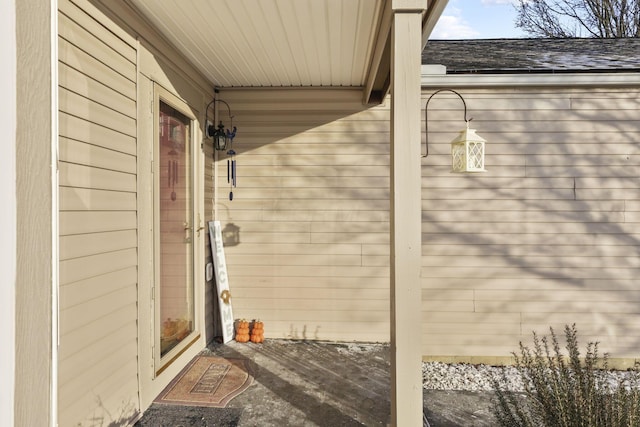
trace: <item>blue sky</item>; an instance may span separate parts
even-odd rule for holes
[[[450,0],[430,38],[435,39],[473,39],[496,38],[518,38],[527,36],[520,29],[516,28],[514,22],[517,15],[514,6],[515,0]]]

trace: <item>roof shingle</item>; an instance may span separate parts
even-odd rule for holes
[[[640,72],[640,38],[599,39],[591,38],[574,39],[493,39],[471,40],[430,40],[424,50],[422,56],[422,64],[437,64],[446,66],[447,74],[490,73],[551,73],[574,72]]]

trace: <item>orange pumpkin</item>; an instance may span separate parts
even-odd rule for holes
[[[254,320],[252,326],[252,328],[250,338],[251,342],[256,343],[262,343],[264,340],[264,326],[263,322],[258,320]]]
[[[249,325],[248,321],[244,319],[237,320],[236,327],[235,340],[241,343],[245,343],[250,340]]]
[[[262,321],[258,320],[254,320],[252,323],[252,329],[255,330],[263,330],[264,328],[264,324]]]

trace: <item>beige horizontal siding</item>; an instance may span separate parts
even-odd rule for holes
[[[60,377],[69,379],[75,382],[74,373],[82,373],[91,370],[97,359],[104,357],[105,354],[113,352],[115,348],[119,348],[125,345],[120,339],[117,334],[112,334],[101,337],[101,339],[87,345],[83,355],[79,355],[77,354],[69,357],[69,363],[62,367],[59,373]]]
[[[298,297],[291,301],[279,298],[275,298],[268,300],[265,298],[243,298],[243,306],[245,310],[265,311],[270,311],[274,313],[282,313],[283,319],[287,319],[287,310],[291,307],[291,303],[295,303],[296,311],[308,312],[331,313],[326,320],[330,320],[330,318],[336,316],[332,313],[353,311],[347,314],[342,318],[355,318],[359,312],[367,312],[384,313],[389,303],[385,300],[375,300],[371,299],[363,292],[362,298],[358,299],[358,305],[354,307],[353,301],[347,298],[341,299],[339,295],[332,298],[320,299]],[[331,310],[322,310],[322,307],[329,307]]]
[[[70,400],[60,398],[59,405],[61,411],[59,419],[61,424],[70,425],[77,419],[69,414],[86,412],[88,408],[94,408],[86,419],[87,423],[103,422],[107,423],[114,419],[133,421],[133,415],[137,410],[138,405],[135,399],[138,386],[137,378],[126,373],[137,369],[137,364],[135,360],[130,360],[124,366],[118,359],[125,357],[131,352],[133,346],[122,345],[122,347],[105,357],[97,364],[96,369],[88,372],[83,376],[78,375],[82,381],[99,379],[98,385],[93,389],[91,393],[75,395],[70,391],[84,386],[80,380],[67,386],[60,385],[61,395],[68,396]],[[122,413],[114,415],[109,408],[120,408]]]
[[[225,252],[237,256],[260,255],[269,254],[273,256],[284,255],[349,255],[347,256],[359,255],[363,249],[362,245],[352,244],[335,245],[331,244],[321,245],[300,245],[294,244],[272,243],[260,244],[242,243],[241,251],[238,247],[229,247],[225,248]]]
[[[625,217],[624,212],[620,210],[606,211],[566,211],[546,212],[538,210],[530,211],[525,210],[513,211],[495,211],[485,210],[481,211],[468,210],[464,211],[435,211],[429,214],[428,219],[432,221],[441,222],[462,222],[469,221],[486,223],[501,222],[535,223],[566,222],[623,222]]]
[[[60,259],[64,260],[102,253],[110,252],[124,249],[135,248],[137,240],[136,230],[117,230],[117,231],[61,236],[60,241]]]
[[[240,244],[225,250],[235,317],[260,318],[266,322],[266,336],[299,339],[383,341],[389,340],[388,255],[383,253],[381,262],[372,246],[389,247],[389,157],[388,140],[389,118],[388,105],[370,109],[361,106],[359,91],[347,90],[258,91],[223,91],[220,97],[231,105],[238,131],[234,146],[238,154],[238,184],[231,202],[226,199],[226,157],[221,156],[218,166],[219,213],[222,224],[231,222],[240,228]]]
[[[137,56],[136,49],[136,40],[128,33],[118,26],[106,24],[104,15],[96,8],[90,4],[84,3],[80,1],[64,1],[58,3],[58,8],[60,15],[65,17],[103,43],[109,46],[131,62],[135,64]],[[96,21],[100,22],[103,25],[96,25]]]
[[[106,41],[102,40],[95,36],[72,20],[63,13],[61,13],[58,20],[59,30],[59,36],[66,41],[84,52],[89,53],[98,61],[109,66],[114,71],[132,81],[136,81],[135,53],[135,49],[125,45],[113,35]],[[119,46],[124,55],[114,49],[110,43]],[[90,28],[96,26],[87,21],[87,25]],[[101,35],[110,34],[103,31]]]
[[[88,121],[119,132],[129,136],[136,136],[136,128],[135,119],[80,95],[60,87],[58,97],[60,110],[68,114],[83,118]]]
[[[59,181],[61,186],[84,188],[100,189],[114,191],[134,192],[136,189],[136,176],[133,174],[72,163],[61,162],[59,168]]]
[[[336,166],[328,161],[323,165],[310,160],[307,165],[298,164],[280,165],[275,166],[271,165],[254,165],[256,170],[257,175],[252,175],[256,177],[297,177],[299,173],[297,169],[304,167],[307,172],[309,177],[322,177],[328,174],[337,178],[345,179],[351,177],[384,177],[388,176],[379,165],[361,165],[347,164],[340,166]],[[241,175],[238,179],[242,179]],[[226,181],[226,174],[224,177]]]
[[[388,290],[381,288],[316,288],[305,289],[304,293],[305,297],[314,300],[319,300],[331,298],[339,298],[344,300],[355,299],[359,299],[364,296],[372,300],[388,300]],[[268,297],[284,300],[299,299],[299,293],[287,287],[270,287],[258,287],[250,289],[237,289],[234,293],[234,297],[258,300]]]
[[[133,174],[136,174],[136,159],[134,156],[109,149],[62,137],[59,138],[59,160],[61,161],[75,164],[86,165],[97,168]]]
[[[95,233],[124,230],[134,230],[136,227],[136,215],[135,211],[62,211],[60,215],[59,223],[61,236],[89,233]]]
[[[128,210],[135,211],[136,207],[136,197],[135,193],[81,188],[67,187],[61,187],[59,191],[61,201],[65,202],[59,207],[63,210],[76,211],[93,211]]]
[[[257,210],[251,208],[253,207],[263,211],[268,211],[277,215],[281,212],[285,215],[292,211],[297,211],[303,215],[317,215],[317,211],[332,211],[345,212],[345,215],[350,215],[355,211],[388,211],[389,207],[389,201],[381,199],[371,199],[367,200],[351,199],[326,199],[320,200],[287,198],[286,200],[270,199],[266,198],[262,199],[253,199],[235,198],[234,196],[233,207],[240,209],[242,214],[246,210]],[[224,198],[228,193],[226,188],[222,187],[221,191]],[[237,185],[241,185],[239,181]]]
[[[105,23],[106,17],[86,1],[61,0],[59,6],[59,143],[60,323],[60,333],[58,407],[60,425],[103,425],[126,422],[139,412],[137,354],[137,319],[136,150],[136,43],[121,32],[113,33]]]
[[[440,94],[429,106],[429,157],[423,160],[423,354],[443,357],[508,356],[541,318],[527,318],[541,310],[553,317],[553,325],[582,321],[589,337],[611,340],[613,355],[628,356],[627,343],[638,333],[633,324],[613,329],[604,327],[619,307],[619,318],[626,322],[635,311],[634,279],[639,267],[636,255],[640,236],[634,224],[639,220],[638,157],[637,93],[617,89],[563,90],[532,89],[462,90],[476,131],[487,140],[487,173],[469,176],[450,174],[449,142],[464,125],[459,98]],[[389,231],[388,112],[386,106],[361,111],[347,91],[314,91],[312,103],[306,91],[225,91],[222,98],[231,104],[239,130],[237,141],[239,179],[232,203],[225,199],[226,167],[223,156],[219,164],[220,219],[240,226],[241,244],[226,250],[236,313],[240,317],[260,317],[273,327],[266,335],[297,338],[378,340],[388,333],[388,301]],[[356,324],[353,334],[344,334],[337,325]],[[360,329],[370,320],[377,329],[368,333]],[[423,101],[431,94],[425,90]]]
[[[64,398],[61,398],[59,403],[62,408],[70,407],[80,411],[80,407],[93,404],[96,397],[105,398],[109,398],[113,391],[126,384],[130,390],[135,390],[137,382],[119,373],[119,359],[131,352],[135,351],[136,341],[122,342],[110,351],[103,355],[96,364],[85,371],[78,370],[74,373],[73,380],[60,386]],[[72,390],[81,387],[82,382],[91,381],[97,375],[102,378],[101,386],[95,390],[95,395],[73,395]],[[97,417],[100,418],[105,417],[105,421],[110,414],[103,408],[99,408],[98,411],[105,411]],[[112,377],[119,377],[117,380]],[[116,374],[112,374],[115,370]]]
[[[364,280],[360,277],[341,277],[337,278],[333,276],[313,276],[309,277],[299,276],[276,276],[262,275],[250,279],[253,285],[249,290],[273,287],[278,288],[289,288],[297,295],[297,289],[331,288],[337,284],[344,288],[358,288]],[[376,277],[366,277],[367,289],[388,289],[388,280],[382,274]]]
[[[79,141],[90,143],[93,145],[102,147],[132,155],[136,155],[136,141],[135,137],[129,136],[76,117],[60,112],[59,117],[59,126],[60,136]]]
[[[553,325],[560,334],[564,324],[576,323],[583,340],[597,340],[614,357],[637,357],[640,332],[634,317],[639,312],[637,281],[640,234],[637,230],[638,172],[638,91],[625,89],[495,89],[460,90],[467,104],[472,127],[487,140],[486,174],[467,176],[450,174],[449,143],[463,123],[459,97],[443,93],[429,103],[429,157],[423,161],[423,351],[426,356],[454,357],[471,360],[477,356],[509,356],[521,340],[529,343],[532,329],[544,334]]]
[[[463,260],[468,257],[496,256],[501,258],[506,257],[541,257],[548,256],[549,253],[553,253],[560,257],[570,257],[584,250],[586,245],[571,244],[555,245],[541,241],[539,245],[531,244],[467,244],[463,243],[457,244],[433,245],[424,245],[423,252],[425,256],[436,254],[440,257],[446,257],[447,261],[454,257],[459,257]],[[603,257],[627,257],[635,250],[635,246],[629,245],[605,245],[599,247],[593,252],[593,256],[598,258]]]
[[[273,222],[282,219],[290,221],[309,221],[315,218],[321,221],[348,221],[352,222],[367,221],[388,221],[389,217],[389,212],[381,207],[380,210],[371,211],[367,210],[355,210],[351,211],[339,210],[315,210],[311,211],[307,210],[302,210],[305,206],[301,206],[300,210],[277,210],[277,208],[264,208],[260,210],[236,210],[234,214],[234,219],[246,221],[258,221]],[[250,207],[251,203],[238,200],[238,204],[234,204],[234,206],[244,205]],[[224,188],[223,196],[228,195]],[[259,202],[264,205],[264,200]]]
[[[617,269],[613,268],[604,269],[597,267],[574,266],[569,264],[561,266],[531,266],[527,259],[518,261],[514,260],[511,267],[495,267],[489,266],[457,267],[455,272],[448,266],[443,266],[423,268],[422,273],[423,277],[431,277],[438,280],[453,280],[462,277],[488,282],[493,279],[509,279],[517,283],[521,279],[532,279],[538,277],[551,277],[580,283],[585,279],[593,279],[612,280],[617,278],[626,279],[636,278],[638,273],[628,268]]]
[[[61,336],[61,341],[66,341],[65,346],[60,346],[60,364],[61,368],[70,362],[69,361],[71,356],[84,354],[85,348],[89,347],[103,338],[111,334],[118,334],[124,329],[129,329],[131,322],[135,322],[137,310],[135,304],[126,303],[119,307],[115,308],[113,312],[99,318],[88,324],[68,332]],[[95,335],[96,330],[104,332],[102,335]]]
[[[126,282],[121,284],[121,288],[117,289],[110,293],[84,302],[75,306],[65,308],[61,314],[61,322],[64,322],[66,326],[66,331],[70,332],[92,322],[93,320],[103,317],[113,311],[113,307],[117,307],[123,301],[131,300],[131,298],[135,298],[136,289]]]
[[[611,211],[621,211],[628,210],[629,201],[619,200],[580,200],[580,203],[573,200],[545,200],[541,202],[530,203],[520,197],[520,200],[513,198],[497,198],[489,200],[485,200],[480,204],[475,202],[469,196],[470,206],[460,206],[460,202],[451,195],[450,198],[437,199],[437,208],[444,211],[454,212],[458,211],[467,212],[472,208],[475,213],[482,214],[487,211],[506,212],[518,211],[523,212],[550,212],[557,215],[566,212],[575,214],[576,213],[588,211],[604,212]],[[506,195],[514,193],[505,185],[502,189]],[[610,188],[603,188],[603,190],[615,191],[618,189]],[[425,201],[425,207],[429,207],[429,203],[436,203],[429,201]],[[568,180],[567,185],[570,189],[572,180]],[[519,189],[524,193],[526,189]],[[446,197],[446,193],[441,195]],[[563,188],[559,186],[555,188]],[[426,194],[434,194],[430,192]]]
[[[389,193],[387,189],[366,188],[353,190],[346,190],[340,187],[314,188],[298,188],[268,189],[263,187],[254,189],[248,188],[243,192],[243,200],[256,199],[269,199],[301,201],[307,199],[312,200],[316,203],[322,203],[323,200],[337,200],[346,199],[348,200],[357,199],[361,201],[368,199],[379,200],[383,200],[388,203]],[[246,165],[247,168],[255,168],[260,167],[253,165]],[[349,178],[343,178],[344,182]]]
[[[65,71],[66,67],[77,70],[86,76],[96,81],[96,83],[91,83],[96,87],[101,84],[131,99],[135,99],[135,95],[136,89],[135,82],[120,74],[113,71],[108,65],[101,62],[96,59],[89,53],[83,51],[77,47],[63,39],[59,39],[58,49],[59,59],[59,70]],[[65,77],[63,72],[63,79]]]
[[[640,267],[640,259],[634,255],[622,256],[603,256],[594,253],[592,256],[581,251],[575,252],[569,256],[546,256],[526,254],[530,267],[537,268],[557,267],[561,268],[568,265],[579,268],[605,268],[608,266],[614,268],[636,268]],[[502,267],[506,268],[512,266],[514,260],[502,253],[498,253],[494,255],[466,256],[459,256],[452,258],[449,256],[431,256],[423,257],[423,266],[427,268],[434,267],[451,267],[455,268],[462,267]]]
[[[349,157],[342,154],[338,149],[338,153],[332,154],[317,154],[313,156],[277,155],[253,155],[245,160],[243,164],[245,164],[249,167],[263,167],[263,166],[280,168],[314,166],[329,166],[336,167],[347,166],[354,167],[353,163],[349,161]],[[357,166],[375,166],[388,164],[388,155],[369,155],[358,153],[359,162]]]
[[[294,176],[289,177],[273,176],[257,176],[253,177],[247,177],[243,178],[243,184],[251,188],[271,188],[278,187],[283,191],[287,188],[296,188],[303,184],[308,188],[333,188],[337,189],[341,188],[344,183],[344,178],[332,176],[318,176],[311,182],[307,179]],[[348,178],[350,185],[355,185],[359,188],[380,188],[388,187],[389,183],[389,176],[369,176],[363,177],[359,176],[355,177],[352,176]]]
[[[100,298],[121,288],[127,286],[131,286],[136,283],[137,279],[136,266],[130,266],[119,270],[110,271],[106,273],[96,275],[91,277],[66,284],[60,288],[60,305],[61,309],[65,309],[79,306],[95,298]]]
[[[130,117],[135,117],[135,100],[132,99],[95,80],[82,72],[60,63],[58,71],[58,80],[60,85],[75,93],[92,99],[96,102],[112,109],[117,109],[124,114]]]
[[[356,269],[351,266],[335,266],[331,265],[317,266],[293,265],[295,266],[283,265],[244,265],[240,266],[233,263],[228,266],[229,275],[235,277],[243,277],[252,278],[273,275],[280,277],[294,277],[307,280],[311,280],[321,276],[332,277],[336,282],[340,282],[344,277],[374,278],[380,275],[388,275],[389,267],[380,267],[360,266]]]
[[[60,279],[61,285],[118,270],[137,265],[136,256],[136,248],[123,250],[81,257],[63,261],[60,262]]]
[[[257,255],[238,255],[234,257],[237,265],[271,265],[275,264],[282,265],[297,265],[304,266],[325,265],[358,266],[362,265],[362,257],[359,255],[314,255],[279,255],[271,254]]]
[[[519,235],[507,237],[511,239],[518,238],[525,232],[527,238],[530,233],[550,234],[549,238],[554,239],[556,233],[568,234],[571,239],[575,238],[580,239],[582,234],[588,234],[592,233],[605,234],[604,238],[619,234],[618,242],[624,241],[624,236],[636,234],[637,228],[633,223],[611,222],[591,222],[587,230],[583,224],[573,223],[538,222],[534,223],[514,223],[508,222],[498,223],[456,222],[447,224],[447,231],[455,233],[464,233],[469,235],[462,240],[469,242],[491,242],[491,237],[486,235],[497,234],[501,235],[510,234]],[[445,229],[434,222],[422,226],[426,233],[442,233]]]

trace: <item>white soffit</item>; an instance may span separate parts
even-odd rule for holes
[[[365,83],[384,2],[379,0],[191,0],[128,0],[217,87],[268,87],[349,86],[362,87]]]

